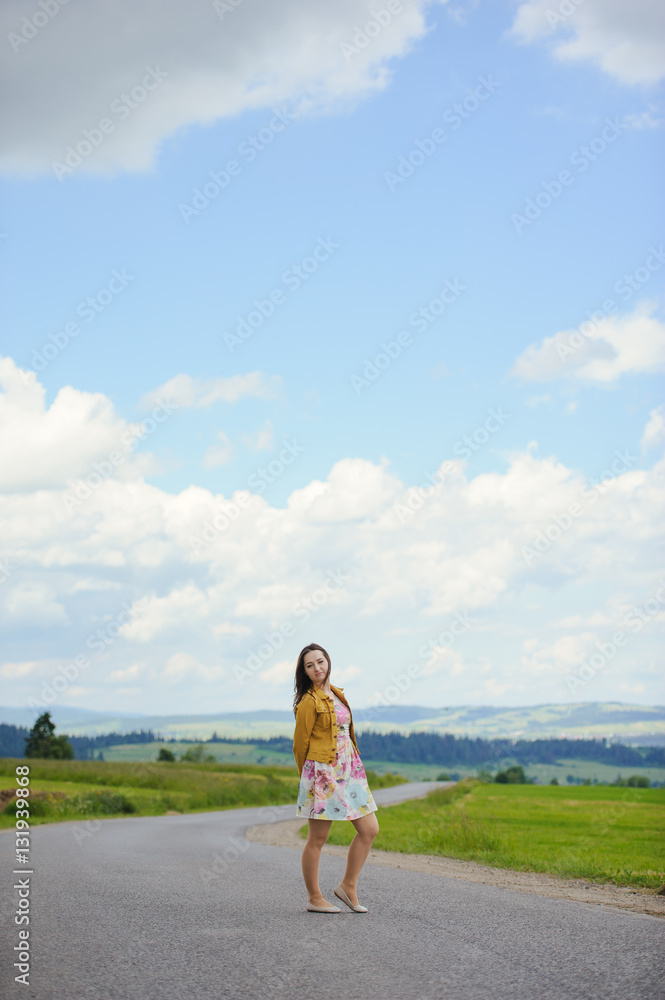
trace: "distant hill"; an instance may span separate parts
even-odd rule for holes
[[[411,732],[426,731],[487,738],[503,737],[529,739],[548,737],[563,739],[602,737],[639,745],[665,745],[665,706],[645,706],[614,702],[589,702],[570,704],[548,704],[523,707],[469,706],[432,707],[396,705],[354,709],[354,719],[359,730]],[[202,715],[171,715],[165,716],[102,712],[67,706],[53,706],[50,710],[59,732],[91,736],[109,732],[128,733],[138,730],[151,730],[161,736],[208,740],[215,732],[221,737],[252,737],[293,736],[293,712],[289,709],[246,712],[220,712]],[[40,711],[21,708],[0,708],[0,723],[31,727]]]

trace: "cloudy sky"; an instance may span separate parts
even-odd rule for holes
[[[289,707],[295,658],[302,645],[317,640],[333,655],[333,676],[358,707],[380,699],[435,706],[613,700],[658,705],[664,698],[658,648],[665,618],[665,571],[662,557],[665,329],[663,318],[664,235],[658,171],[663,136],[664,10],[659,0],[282,0],[5,1],[0,12],[5,90],[0,141],[5,330],[0,359],[0,603],[2,703],[168,713]]]

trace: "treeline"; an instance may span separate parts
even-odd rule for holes
[[[29,730],[24,727],[19,727],[9,724],[0,724],[0,757],[23,757],[25,750],[25,741],[28,736]]]
[[[72,747],[75,759],[85,760],[93,759],[95,751],[102,750],[106,747],[123,744],[151,743],[158,739],[152,731],[141,730],[123,734],[111,733],[91,737],[85,736],[68,736],[68,740]],[[9,724],[0,724],[0,757],[23,757],[25,752],[25,741],[29,734],[29,729]]]
[[[474,738],[444,734],[417,732],[404,735],[396,732],[380,733],[365,731],[358,738],[361,754],[369,759],[408,763],[480,766],[511,758],[522,764],[554,764],[559,760],[572,758],[619,766],[665,766],[665,747],[636,748],[614,743],[607,744],[601,739],[582,740],[554,739],[519,740]]]
[[[159,738],[151,731],[140,730],[122,734],[116,733],[103,734],[92,737],[82,736],[67,736],[74,751],[75,759],[93,759],[95,751],[102,750],[106,747],[124,744],[152,743]]]
[[[368,759],[404,763],[444,765],[488,766],[512,758],[521,764],[553,764],[562,759],[578,759],[618,766],[642,766],[665,767],[665,747],[636,748],[616,743],[607,743],[601,739],[578,740],[545,738],[533,740],[485,739],[424,732],[416,732],[405,735],[397,732],[381,733],[366,731],[356,736],[362,756]],[[232,740],[226,742],[251,743],[279,751],[292,753],[292,740],[281,737],[259,740],[251,738]]]
[[[357,738],[363,758],[400,763],[431,764],[448,766],[463,765],[473,767],[498,765],[508,759],[523,765],[538,764],[553,764],[562,759],[579,759],[621,767],[640,766],[665,767],[665,747],[632,747],[618,743],[607,743],[601,739],[578,740],[546,738],[533,740],[487,739],[426,732],[414,732],[405,736],[398,732],[380,733],[365,730]],[[76,759],[92,759],[96,752],[113,745],[151,743],[161,738],[153,732],[142,730],[123,734],[111,733],[94,736],[68,736]],[[210,740],[169,740],[173,742],[252,744],[288,754],[292,754],[292,739],[287,737],[259,739],[252,737],[234,738],[219,736],[215,732]],[[0,723],[0,757],[23,757],[28,728]]]

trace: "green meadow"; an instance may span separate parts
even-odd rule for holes
[[[34,825],[57,821],[116,815],[162,815],[169,811],[190,812],[295,803],[299,781],[297,768],[258,766],[249,764],[70,761],[0,758],[0,790],[16,789],[15,770],[17,765],[30,765],[30,824]],[[10,800],[0,812],[0,830],[14,825],[16,806]],[[369,775],[374,787],[384,787],[404,782],[401,777]]]
[[[549,764],[529,764],[525,768],[529,776],[536,778],[543,784],[548,784],[555,776],[561,785],[565,784],[568,775],[572,775],[577,780],[587,779],[613,783],[619,773],[625,778],[632,774],[640,774],[654,781],[665,782],[665,768],[628,766],[618,767],[580,759],[571,759]],[[263,766],[289,768],[293,767],[293,755],[252,743],[242,744],[216,742],[204,744],[205,752],[214,755],[219,763],[256,764]],[[444,771],[453,772],[461,777],[474,776],[477,770],[477,766],[408,763],[378,760],[363,757],[364,765],[379,775],[399,773],[410,781],[433,780]],[[103,748],[104,761],[121,762],[155,761],[161,747],[165,747],[178,756],[192,747],[190,742],[168,742],[156,741],[152,743],[124,744]]]
[[[450,788],[433,790],[426,798],[378,809],[380,832],[373,845],[378,849],[408,853],[439,855],[477,862],[494,867],[536,872],[653,889],[661,887],[665,881],[665,789],[615,788],[604,786],[574,786],[500,785],[467,778]],[[333,823],[328,843],[347,845],[354,834],[351,824]]]

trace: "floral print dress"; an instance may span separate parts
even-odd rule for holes
[[[350,738],[349,731],[350,713],[347,707],[333,694],[338,730],[335,762],[331,764],[305,759],[298,792],[297,817],[333,820],[355,820],[378,809],[370,791],[362,761]]]

